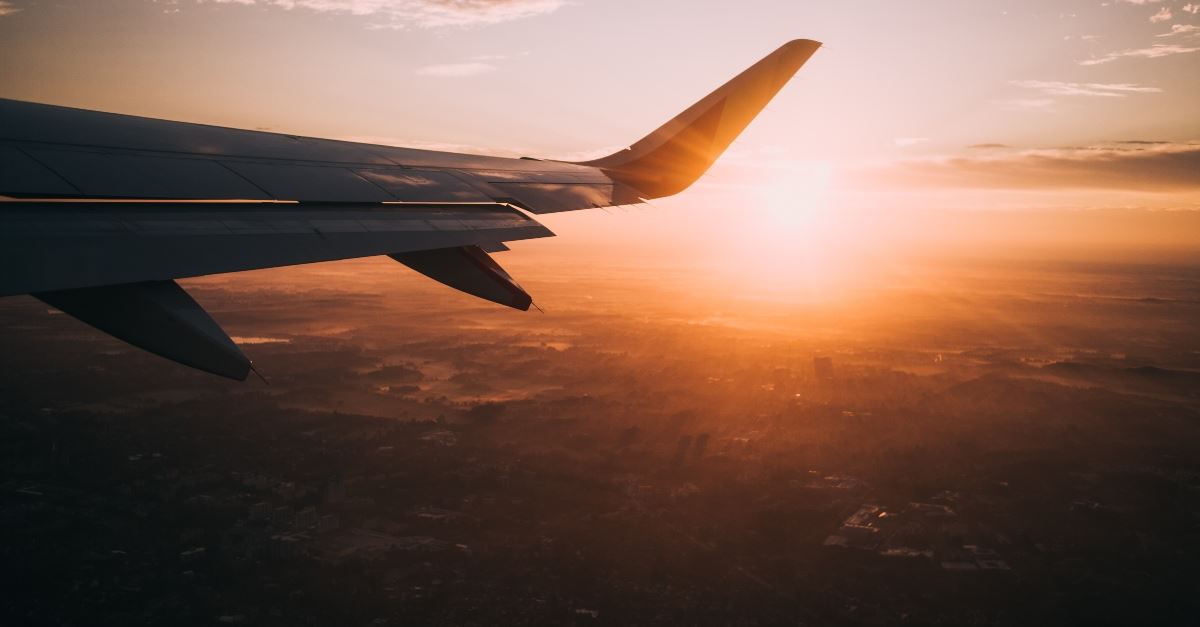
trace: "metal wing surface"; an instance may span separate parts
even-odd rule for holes
[[[386,254],[420,273],[475,296],[524,311],[533,300],[487,253],[506,250],[506,242],[554,235],[530,215],[636,203],[681,192],[705,172],[821,44],[800,39],[783,45],[630,147],[603,158],[583,163],[459,154],[229,128],[0,99],[0,295],[30,294],[108,333],[180,363],[236,379],[244,379],[251,364],[222,330],[173,280],[210,274]]]

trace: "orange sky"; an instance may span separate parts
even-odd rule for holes
[[[918,0],[910,2],[495,0],[0,0],[0,97],[291,133],[495,154],[570,158],[603,154],[635,140],[783,42],[803,36],[826,44],[703,180],[684,194],[627,212],[580,212],[545,219],[562,238],[523,245],[524,250],[596,249],[619,258],[662,253],[769,274],[783,268],[797,276],[837,276],[836,269],[899,253],[974,252],[984,245],[1014,254],[1061,249],[1200,255],[1200,0]]]

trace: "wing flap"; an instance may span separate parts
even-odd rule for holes
[[[0,204],[0,268],[0,295],[6,295],[178,278],[279,266],[552,236],[552,231],[511,207],[494,204],[464,205],[305,205],[290,203],[191,203],[13,202]]]
[[[620,203],[614,203],[614,185],[605,185],[570,183],[561,184],[547,183],[520,183],[504,182],[491,184],[499,191],[501,198],[510,198],[533,212],[541,214],[604,207]]]

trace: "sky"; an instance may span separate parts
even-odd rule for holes
[[[1109,246],[1200,254],[1200,0],[928,0],[896,1],[687,0],[2,0],[0,12],[0,97],[237,127],[465,152],[572,159],[594,157],[627,146],[781,44],[795,38],[817,39],[825,44],[703,180],[681,195],[636,209],[551,216],[545,222],[574,245],[642,252],[657,248],[710,257],[715,241],[743,266],[764,255],[769,266],[784,263],[770,251],[793,250],[790,265],[834,264],[834,256],[900,248],[1003,246]]]

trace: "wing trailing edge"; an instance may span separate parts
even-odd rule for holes
[[[500,204],[323,204],[119,202],[0,202],[0,296],[180,278],[306,263],[365,257],[418,250],[501,242],[552,236],[551,230],[517,210]]]

